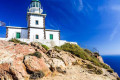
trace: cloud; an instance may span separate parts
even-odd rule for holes
[[[110,36],[110,40],[111,42],[118,33],[119,33],[120,29],[120,23],[118,23],[114,29],[111,35]]]
[[[111,6],[111,9],[116,11],[120,11],[120,5],[115,5]]]
[[[74,8],[78,10],[79,11],[81,11],[83,8],[83,1],[81,0],[74,0],[74,3],[73,1],[73,0],[72,0],[73,4]]]

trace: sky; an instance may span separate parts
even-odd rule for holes
[[[70,41],[77,42],[81,47],[90,49],[91,51],[94,47],[95,48],[99,51],[101,55],[120,55],[120,0],[40,0],[45,13],[47,14],[46,21],[46,23],[45,24],[47,29],[56,29],[61,30],[61,40],[65,40]],[[27,9],[31,1],[32,0],[1,0],[0,3],[0,21],[2,21],[6,23],[6,26],[12,26],[27,27],[26,14],[27,16]],[[5,33],[6,33],[5,27],[0,27],[0,37],[5,37]]]

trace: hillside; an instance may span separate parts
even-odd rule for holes
[[[51,49],[50,49],[46,46],[40,43],[32,43],[28,44],[17,40],[12,40],[8,42],[6,41],[2,41],[1,39],[0,44],[0,80],[120,80],[118,75],[106,64],[103,61],[101,56],[97,53],[93,53],[90,51],[86,49],[83,49],[81,48],[77,45],[66,43],[67,44],[60,46],[62,47],[57,47],[57,46]]]

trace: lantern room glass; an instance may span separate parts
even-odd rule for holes
[[[40,7],[40,2],[38,1],[36,2],[32,2],[30,6],[31,7]]]

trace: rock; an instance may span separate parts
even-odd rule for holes
[[[100,62],[103,63],[104,63],[103,58],[100,56],[97,57]]]
[[[10,64],[6,63],[2,63],[4,64],[0,64],[0,79],[5,78],[6,78],[10,77],[8,73],[6,72],[9,72]]]
[[[16,59],[11,65],[10,68],[10,74],[11,72],[14,76],[14,79],[23,80],[29,80],[29,75],[27,74],[25,65],[22,63],[22,61]]]
[[[34,56],[25,56],[24,63],[28,70],[34,72],[43,71],[46,77],[48,74],[50,74],[50,71],[43,59],[44,58],[38,58]]]
[[[66,66],[71,65],[72,65],[72,63],[76,61],[75,56],[71,54],[68,52],[62,51],[58,52],[54,50],[49,50],[46,54],[51,58],[57,58],[54,60],[58,59],[62,60]],[[60,64],[60,63],[59,62],[59,64]],[[58,67],[59,67],[59,66],[58,65]]]
[[[60,59],[52,58],[48,61],[49,65],[50,65],[54,67],[65,67],[65,66],[64,62]]]
[[[29,44],[32,44],[30,45],[36,47],[36,51],[38,49],[42,51],[44,53],[48,52],[41,46],[42,44],[38,42],[33,42]]]

